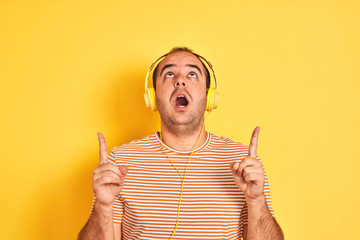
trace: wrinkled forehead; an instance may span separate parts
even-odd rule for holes
[[[170,64],[181,67],[182,66],[190,65],[194,65],[198,66],[201,70],[203,72],[205,71],[204,67],[202,63],[198,58],[198,57],[191,53],[184,51],[177,51],[179,52],[174,52],[169,54],[158,64],[157,68],[160,70],[165,66]]]

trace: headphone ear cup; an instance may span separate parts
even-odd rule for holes
[[[156,111],[158,110],[156,105],[156,101],[155,90],[154,88],[147,88],[146,92],[144,94],[145,103],[147,108],[151,109],[152,111]]]
[[[219,99],[219,95],[217,89],[215,88],[209,88],[208,91],[207,96],[207,100],[206,111],[212,112],[211,111],[217,108]]]

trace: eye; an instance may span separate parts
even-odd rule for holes
[[[195,72],[191,72],[187,75],[192,78],[197,78],[197,74]]]
[[[174,77],[174,73],[170,72],[169,72],[165,74],[165,77],[171,77],[169,78]]]

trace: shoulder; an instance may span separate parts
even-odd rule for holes
[[[248,146],[243,144],[239,142],[234,141],[227,137],[221,136],[211,133],[210,132],[211,139],[210,143],[212,147],[218,148],[222,149],[222,148],[226,149],[230,148],[231,149],[243,149],[247,150],[248,148]]]
[[[236,141],[234,141],[227,137],[225,137],[210,133],[210,135],[211,139],[207,149],[206,150],[215,156],[223,156],[227,157],[230,161],[235,160],[241,160],[248,155],[249,147],[249,146]],[[257,155],[256,159],[261,160],[259,156]]]
[[[211,137],[210,141],[206,149],[204,150],[210,153],[215,157],[222,157],[229,158],[229,160],[237,160],[241,159],[247,155],[248,153],[248,146],[245,145],[239,142],[234,141],[227,137],[225,137],[210,133],[210,137]]]
[[[225,164],[237,161],[242,161],[248,154],[248,146],[241,143],[233,140],[227,137],[220,136],[212,133],[210,133],[210,138],[209,142],[198,154],[202,157],[212,162],[220,162],[223,164]]]
[[[140,139],[134,140],[128,143],[124,144],[120,146],[114,147],[111,152],[116,155],[116,154],[120,154],[128,152],[136,152],[140,150],[143,151],[149,150],[153,149],[156,142],[157,142],[157,138],[155,133],[152,134],[147,136],[146,136]]]
[[[117,165],[125,164],[130,166],[136,162],[148,160],[147,159],[156,153],[157,149],[159,148],[157,138],[154,132],[154,134],[135,140],[117,147],[114,147],[111,151],[109,155],[109,161]]]
[[[147,136],[141,139],[131,141],[131,142],[113,148],[109,155],[109,160],[114,163],[118,165],[125,164],[130,166],[133,164],[143,161],[148,162],[150,158],[156,157],[161,149],[161,146],[155,133]]]

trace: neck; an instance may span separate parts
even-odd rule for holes
[[[207,138],[207,133],[206,135],[205,127],[203,127],[204,122],[202,122],[202,124],[197,128],[194,131],[188,132],[185,134],[181,134],[181,130],[180,132],[176,132],[172,131],[165,126],[167,125],[162,125],[161,134],[162,141],[167,145],[172,148],[176,150],[183,151],[191,151],[200,146],[204,144]]]

